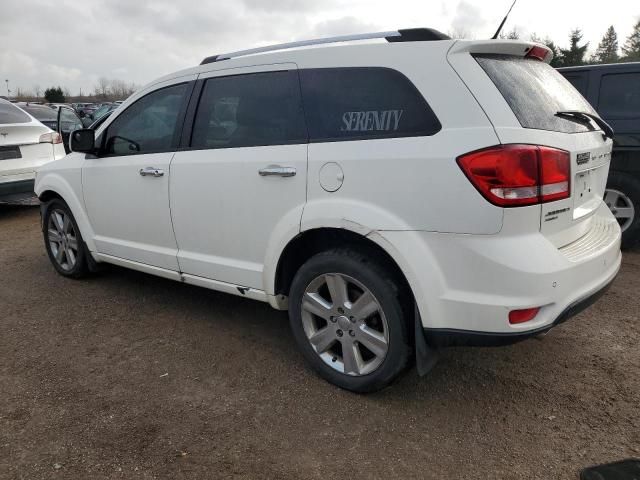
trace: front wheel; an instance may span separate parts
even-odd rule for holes
[[[57,272],[65,277],[78,278],[83,277],[88,273],[87,254],[81,234],[74,217],[66,203],[59,199],[55,199],[45,204],[43,216],[43,231],[45,247],[50,260]]]
[[[307,261],[296,274],[290,291],[289,316],[294,336],[304,356],[320,376],[339,387],[356,392],[369,392],[379,390],[390,384],[405,368],[411,353],[408,337],[407,324],[401,302],[401,292],[387,271],[369,258],[353,251],[340,249],[319,253]]]

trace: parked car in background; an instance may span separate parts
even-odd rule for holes
[[[61,107],[73,108],[71,104],[61,103],[47,103],[46,105],[55,110],[59,109]]]
[[[49,162],[63,157],[65,153],[60,134],[38,120],[18,106],[0,98],[0,203],[19,203],[28,197],[33,196],[35,172],[37,168]],[[50,110],[55,116],[55,111],[45,106],[41,107]]]
[[[176,280],[265,302],[288,312],[294,337],[304,357],[322,377],[343,388],[364,393],[383,388],[404,371],[415,354],[420,372],[427,372],[436,359],[431,346],[508,344],[545,333],[592,303],[614,279],[620,267],[620,226],[602,200],[609,169],[613,132],[571,84],[549,65],[551,50],[527,41],[460,41],[430,29],[412,29],[275,46],[205,58],[198,66],[160,78],[137,92],[96,130],[77,130],[71,136],[72,154],[41,169],[35,189],[43,204],[43,240],[54,269],[63,276],[79,278],[103,261]],[[346,41],[376,39],[366,44]]]
[[[54,109],[47,105],[29,102],[19,102],[15,104],[52,130],[58,131],[58,116],[57,109]]]
[[[89,127],[93,123],[98,120],[106,114],[113,111],[119,107],[119,105],[115,103],[105,103],[92,112],[87,114],[82,120],[84,126]]]
[[[90,105],[83,106],[76,110],[80,118],[85,118],[84,117],[93,113],[98,108],[97,106],[93,104],[88,104]]]
[[[77,111],[80,109],[85,107],[91,105],[91,103],[83,102],[77,102],[71,104],[73,108]]]
[[[52,108],[47,105],[42,105],[30,103],[17,103],[18,106],[42,123],[51,129],[61,134],[64,146],[66,152],[69,153],[69,137],[72,131],[86,127],[80,118],[70,106],[61,105],[56,108]]]
[[[560,68],[559,70],[591,104],[603,119],[610,123],[615,132],[611,170],[608,181],[605,201],[620,223],[623,233],[623,247],[630,247],[640,242],[640,62]]]
[[[96,129],[120,106],[116,104],[111,108],[99,114],[96,113],[94,116],[95,120],[94,121],[89,127],[89,128],[94,129]]]

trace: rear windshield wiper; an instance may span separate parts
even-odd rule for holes
[[[605,137],[613,139],[614,135],[614,131],[610,125],[598,116],[588,112],[578,111],[559,111],[554,115],[564,118],[575,119],[589,123],[592,121],[604,132]]]

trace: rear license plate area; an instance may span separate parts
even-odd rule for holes
[[[593,182],[594,173],[590,170],[586,170],[576,174],[574,178],[573,191],[574,203],[574,207],[578,207],[588,202],[594,198],[595,194]]]

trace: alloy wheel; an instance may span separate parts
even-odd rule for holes
[[[381,305],[369,289],[352,277],[337,273],[327,273],[317,277],[307,286],[302,301],[302,322],[304,331],[314,351],[330,367],[342,373],[353,376],[360,376],[372,373],[382,364],[387,354],[389,345],[389,328]]]
[[[622,192],[612,189],[607,189],[605,192],[604,201],[618,221],[623,232],[629,228],[633,222],[635,215],[635,209],[633,203],[629,197]]]
[[[77,262],[79,245],[75,230],[69,214],[61,209],[54,209],[50,214],[47,227],[47,237],[49,242],[49,246],[57,264],[65,271],[71,271],[75,266]]]

